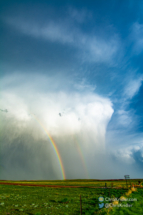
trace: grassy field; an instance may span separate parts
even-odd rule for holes
[[[82,199],[82,214],[86,215],[93,214],[143,214],[143,189],[137,188],[136,192],[126,188],[126,181],[112,181],[114,187],[123,187],[125,188],[117,189],[111,188],[106,189],[100,188],[90,188],[90,186],[97,187],[104,187],[106,182],[108,187],[111,187],[111,181],[82,180],[67,180],[65,181],[15,181],[17,183],[27,183],[27,186],[4,185],[0,185],[0,214],[6,215],[7,214],[16,214],[47,215],[51,214],[56,215],[80,215],[80,194]],[[39,184],[56,185],[75,186],[82,186],[85,188],[60,188],[44,187],[40,187],[28,186],[28,184]],[[123,196],[126,198],[134,200],[135,201],[114,201],[122,196]],[[104,197],[104,201],[100,202],[98,197]],[[132,183],[136,184],[138,180],[132,180],[131,184]],[[15,182],[13,181],[1,181],[2,182]],[[126,205],[132,205],[132,207],[126,207]],[[105,207],[109,203],[108,208]]]
[[[26,184],[24,183],[31,184],[36,184],[47,185],[51,185],[68,186],[84,186],[101,187],[105,187],[105,182],[107,185],[107,187],[111,187],[111,183],[113,183],[113,186],[116,187],[126,187],[126,182],[123,178],[123,180],[101,180],[103,181],[97,180],[80,179],[78,180],[57,180],[47,181],[43,180],[39,181],[9,181],[11,180],[4,181],[0,181],[0,182],[13,183],[21,183]],[[134,185],[138,185],[138,181],[140,180],[143,184],[143,179],[132,179],[128,180],[128,185],[133,183]]]

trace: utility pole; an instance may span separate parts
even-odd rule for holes
[[[130,179],[130,176],[128,175],[124,175],[126,182],[126,187],[127,185],[127,179]]]

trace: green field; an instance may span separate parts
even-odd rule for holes
[[[21,214],[42,215],[46,214],[61,215],[80,215],[80,194],[82,201],[82,214],[88,215],[91,214],[139,214],[143,214],[143,189],[137,188],[137,191],[131,193],[127,197],[127,191],[130,190],[126,188],[126,183],[124,180],[120,181],[112,181],[114,187],[125,187],[120,189],[111,188],[111,181],[84,180],[68,180],[64,181],[0,181],[0,182],[23,183],[27,183],[27,186],[3,185],[0,185],[0,214],[4,215],[7,214]],[[30,183],[35,184],[57,185],[74,186],[81,186],[84,188],[60,188],[44,187],[40,187],[28,186]],[[113,203],[113,198],[119,198],[122,196],[132,199],[136,199],[138,201],[129,201],[119,202],[118,204],[108,208],[104,207],[106,203]],[[104,187],[106,182],[108,189],[98,188],[91,188],[94,187]],[[99,203],[98,197],[104,197],[104,201]],[[130,181],[136,185],[138,179]],[[133,206],[131,207],[124,207],[128,204]],[[123,207],[118,207],[121,203]]]
[[[107,187],[111,187],[111,183],[113,183],[113,186],[116,187],[120,186],[122,187],[126,187],[126,181],[124,179],[119,181],[117,180],[112,181],[110,180],[105,180],[99,181],[101,180],[81,179],[75,180],[49,180],[27,181],[29,180],[21,181],[12,181],[8,180],[4,181],[0,180],[0,182],[13,183],[23,183],[36,184],[47,185],[51,185],[68,186],[84,186],[101,187],[105,187],[105,182],[107,185]],[[140,180],[143,184],[143,179],[131,179],[127,181],[128,185],[134,183],[132,184],[138,185],[138,181]]]

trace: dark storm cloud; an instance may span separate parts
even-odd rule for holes
[[[135,161],[138,168],[140,168],[140,171],[142,171],[143,167],[143,147],[137,150],[132,150],[132,156]]]
[[[53,179],[58,177],[60,178],[60,170],[59,173],[59,177],[56,172],[54,172],[52,166],[54,166],[50,163],[54,163],[54,162],[51,156],[51,153],[48,153],[48,148],[44,146],[48,144],[45,141],[41,139],[39,145],[39,141],[37,141],[34,137],[34,135],[28,126],[27,128],[19,129],[17,122],[15,124],[13,119],[5,119],[5,121],[3,124],[3,134],[1,138],[1,150],[0,154],[1,160],[1,164],[5,166],[6,167],[1,170],[1,179],[8,179],[9,177],[12,179],[40,179],[45,178]],[[8,131],[9,135],[8,137],[7,133]]]
[[[75,138],[78,139],[78,144],[80,144],[82,149],[85,162],[89,163],[87,166],[91,166],[90,162],[88,160],[88,156],[92,157],[91,150],[93,155],[95,151],[102,151],[104,147],[105,132],[107,124],[113,112],[111,101],[94,94],[90,88],[78,93],[73,91],[69,93],[66,91],[50,91],[45,94],[37,88],[39,80],[33,82],[31,81],[27,82],[26,86],[18,85],[14,87],[14,83],[11,85],[11,81],[15,82],[15,78],[12,76],[11,78],[4,80],[3,78],[3,83],[8,84],[7,90],[3,92],[2,96],[3,106],[6,105],[9,110],[9,114],[1,114],[2,127],[1,138],[2,142],[1,147],[1,154],[2,164],[5,163],[7,169],[9,169],[9,174],[3,170],[1,176],[3,178],[26,178],[59,179],[62,177],[57,158],[45,131],[49,132],[56,143],[63,161],[67,179],[68,178],[91,177],[86,175],[85,167],[84,167],[75,142]],[[64,109],[64,117],[59,117],[63,112],[59,113],[56,111]],[[78,121],[79,115],[80,115],[83,121]],[[56,86],[58,84],[52,81],[51,84]],[[32,89],[33,94],[29,89],[29,84]],[[93,171],[89,168],[89,175]]]
[[[1,165],[5,167],[1,169],[1,179],[21,180],[48,179],[62,179],[61,169],[59,163],[49,140],[43,131],[39,129],[39,126],[35,125],[35,120],[33,123],[31,120],[26,122],[18,121],[13,118],[3,118],[3,134],[1,137],[1,149],[0,153],[1,159]],[[73,136],[69,136],[59,137],[53,136],[53,138],[56,143],[61,156],[64,166],[66,177],[70,179],[79,178],[95,178],[99,179],[112,178],[122,178],[124,174],[128,173],[132,176],[134,175],[135,169],[134,171],[135,166],[141,165],[141,152],[138,151],[133,154],[133,157],[136,161],[135,165],[134,165],[126,160],[122,160],[122,156],[120,154],[119,158],[114,155],[107,150],[106,152],[98,151],[98,147],[92,146],[92,154],[87,147],[82,146],[84,159],[86,166],[84,166],[78,153],[77,148]],[[86,173],[86,167],[88,171],[88,176]],[[121,170],[121,165],[123,165]]]

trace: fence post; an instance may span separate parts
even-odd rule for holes
[[[110,192],[110,186],[109,189],[109,199],[111,197]]]
[[[81,194],[80,197],[80,215],[82,215],[82,205]]]

